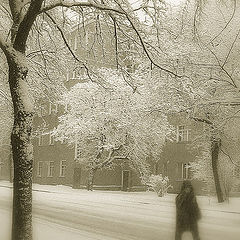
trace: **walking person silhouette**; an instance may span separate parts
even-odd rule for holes
[[[176,225],[175,240],[180,240],[182,239],[182,235],[185,231],[189,231],[192,233],[193,239],[194,240],[200,240],[200,238],[198,228],[198,221],[201,217],[200,209],[199,209],[194,192],[193,186],[189,180],[185,180],[182,185],[180,193],[177,195],[176,200]]]

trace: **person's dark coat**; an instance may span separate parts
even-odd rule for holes
[[[199,239],[198,228],[197,222],[201,217],[200,209],[199,209],[194,192],[191,182],[187,180],[183,182],[180,193],[177,195],[176,200],[176,239],[181,239],[181,234],[186,231],[191,231],[193,235],[194,239]]]

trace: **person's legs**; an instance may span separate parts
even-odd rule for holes
[[[176,240],[181,240],[183,231],[179,228],[177,227],[176,226],[175,239]]]
[[[200,240],[199,231],[198,232],[198,227],[197,223],[195,224],[193,224],[190,229],[191,232],[193,237],[193,240]]]

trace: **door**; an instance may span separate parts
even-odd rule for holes
[[[81,168],[74,168],[73,183],[73,188],[78,189],[80,188],[81,182]]]
[[[130,172],[129,170],[123,170],[122,173],[122,191],[128,191],[129,189]]]

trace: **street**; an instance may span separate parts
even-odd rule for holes
[[[50,240],[54,239],[63,240],[73,240],[77,239],[92,240],[98,239],[111,240],[167,240],[174,239],[175,221],[175,213],[174,198],[171,194],[164,198],[158,198],[153,192],[145,193],[105,192],[101,191],[88,192],[84,190],[74,190],[69,188],[62,191],[60,190],[54,191],[54,186],[49,190],[37,190],[33,191],[33,214],[34,240]],[[238,208],[235,212],[235,205],[231,209],[231,204],[222,206],[218,206],[215,204],[208,204],[207,198],[199,197],[199,204],[202,211],[202,218],[199,224],[201,239],[206,240],[238,240],[240,235],[240,212]],[[0,222],[1,226],[0,235],[0,239],[10,239],[11,197],[11,189],[7,187],[0,187]],[[184,240],[192,239],[190,234],[186,233],[184,236]],[[236,198],[235,201],[240,201]]]

